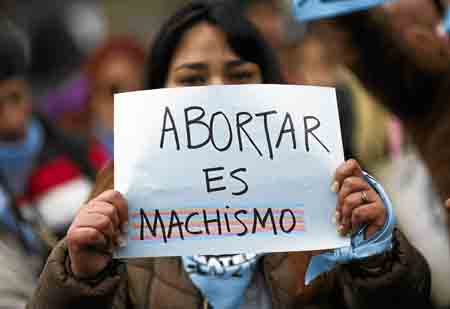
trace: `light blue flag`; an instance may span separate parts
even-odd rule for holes
[[[323,18],[336,16],[345,14],[360,10],[364,10],[388,2],[397,1],[395,0],[292,0],[295,17],[301,22],[310,21]]]

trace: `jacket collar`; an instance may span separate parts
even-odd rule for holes
[[[274,306],[279,308],[292,305],[297,297],[303,293],[304,287],[304,280],[307,267],[309,264],[310,255],[300,252],[295,252],[291,253],[276,253],[268,255],[264,258],[263,264],[264,273],[269,290],[270,289],[274,304]]]

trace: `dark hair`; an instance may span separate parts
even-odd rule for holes
[[[276,13],[281,11],[282,4],[281,4],[279,0],[231,0],[229,1],[233,1],[238,5],[239,5],[241,9],[245,11],[253,8],[257,6],[262,5],[275,11]]]
[[[284,83],[278,63],[273,51],[255,27],[244,16],[238,6],[231,1],[225,0],[200,0],[198,1],[193,1],[176,12],[163,26],[155,38],[153,45],[150,52],[146,73],[146,88],[151,89],[164,88],[167,80],[169,67],[176,49],[184,34],[195,25],[201,22],[207,22],[217,27],[224,32],[228,43],[233,51],[240,56],[243,60],[257,64],[261,68],[263,82],[268,83],[279,84]]]
[[[6,19],[2,18],[0,21],[0,81],[18,77],[24,78],[27,73],[29,65],[29,43],[25,34]]]
[[[144,49],[133,37],[125,36],[113,36],[104,42],[92,55],[88,61],[85,68],[89,82],[95,80],[99,70],[105,60],[107,61],[108,57],[117,53],[126,55],[125,56],[135,64],[141,67],[145,62],[146,57],[146,53]]]

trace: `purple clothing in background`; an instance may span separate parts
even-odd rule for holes
[[[82,111],[87,103],[89,90],[88,89],[88,82],[85,76],[79,74],[65,82],[57,88],[51,90],[44,96],[39,99],[39,106],[42,112],[46,114],[49,119],[53,121],[66,112],[75,112]]]

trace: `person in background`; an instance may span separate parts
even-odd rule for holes
[[[364,174],[356,161],[350,160],[337,168],[332,190],[338,195],[339,205],[336,216],[337,228],[343,235],[367,223],[367,228],[352,235],[352,246],[313,256],[310,252],[230,255],[164,258],[146,258],[140,267],[112,259],[112,253],[128,216],[127,203],[119,192],[113,190],[113,165],[106,168],[99,176],[89,202],[83,206],[70,228],[66,238],[54,249],[41,276],[40,285],[29,304],[28,309],[79,308],[86,306],[98,308],[219,308],[223,309],[234,308],[280,308],[381,308],[393,305],[399,308],[415,305],[426,308],[429,296],[429,273],[425,261],[398,231],[394,231],[394,219],[390,202],[378,183]],[[234,84],[284,83],[272,50],[260,34],[230,1],[205,1],[190,2],[171,17],[164,25],[155,39],[146,71],[146,89]],[[311,269],[318,277],[307,277]],[[305,287],[306,277],[313,280]],[[222,271],[217,271],[217,264]]]
[[[343,140],[345,158],[357,158],[365,170],[376,176],[380,171],[380,166],[389,159],[388,144],[389,137],[388,126],[389,115],[384,108],[377,104],[374,99],[361,84],[352,72],[346,67],[345,56],[338,52],[340,48],[327,46],[327,36],[338,35],[325,29],[318,29],[310,24],[305,34],[302,41],[288,51],[289,62],[292,72],[291,76],[300,75],[300,80],[293,83],[317,86],[336,87]]]
[[[376,176],[380,170],[380,166],[389,159],[388,145],[390,136],[388,132],[389,115],[384,108],[376,104],[358,80],[346,67],[348,59],[346,52],[340,52],[340,48],[331,44],[327,37],[340,34],[335,31],[297,23],[284,6],[282,1],[272,0],[233,0],[241,6],[249,20],[257,27],[276,52],[280,62],[284,79],[290,84],[336,87],[345,159],[356,158],[361,163],[365,170]]]
[[[371,92],[391,111],[400,119],[415,148],[410,154],[392,167],[392,177],[385,183],[393,194],[400,226],[412,243],[424,254],[432,271],[432,293],[435,304],[442,307],[450,307],[450,236],[445,224],[448,219],[443,207],[444,200],[450,196],[450,147],[448,141],[450,134],[450,104],[450,50],[445,39],[437,34],[443,12],[442,3],[438,0],[397,0],[372,9],[324,20],[318,23],[330,23],[344,34],[343,39],[353,52],[351,69]]]
[[[40,150],[41,144],[35,124],[30,122],[29,117],[31,111],[30,96],[25,80],[28,62],[28,47],[25,35],[2,18],[0,22],[0,265],[0,308],[24,308],[27,301],[31,296],[37,283],[37,277],[45,257],[42,253],[42,243],[29,225],[17,210],[15,196],[24,192],[26,184],[25,180],[31,172],[31,162],[36,158]]]
[[[109,158],[113,158],[113,130],[114,94],[122,92],[127,92],[141,90],[143,87],[143,69],[145,61],[145,50],[140,46],[138,42],[129,37],[112,37],[96,50],[89,60],[86,66],[86,74],[89,87],[88,109],[90,133],[94,138],[98,142],[105,148]]]
[[[2,215],[6,222],[11,218],[10,214],[22,215],[26,218],[39,222],[48,227],[55,235],[64,235],[69,224],[72,220],[81,203],[87,198],[97,170],[101,168],[108,158],[100,150],[73,143],[43,117],[33,111],[32,104],[32,96],[27,79],[30,60],[30,56],[27,37],[8,21],[1,19],[0,24],[0,99],[1,103],[0,118],[0,173],[2,181],[1,187],[8,193],[8,204],[15,207],[4,207]]]
[[[80,143],[88,143],[87,136],[89,130],[88,121],[88,116],[87,105],[89,94],[89,84],[85,73],[80,72],[73,75],[72,77],[60,82],[58,86],[47,91],[46,94],[35,99],[38,103],[36,104],[41,114],[69,137]]]
[[[303,57],[299,51],[300,49],[305,50],[309,47],[310,35],[306,27],[293,23],[287,14],[285,14],[282,3],[275,0],[235,0],[236,4],[240,6],[247,17],[263,35],[275,52],[281,67],[283,78],[288,84],[296,84],[322,86],[336,86],[336,64],[332,61],[336,59],[330,55],[323,57],[322,50],[315,50],[314,54],[320,59],[320,63],[315,63],[313,72],[302,60],[305,60],[309,64],[312,57]],[[356,158],[361,162],[359,157],[355,156],[353,136],[354,132],[353,127],[355,123],[353,108],[353,97],[346,87],[337,87],[338,107],[341,123],[341,128],[345,159]],[[315,80],[307,77],[311,74],[321,78]],[[324,59],[330,60],[326,63]]]

